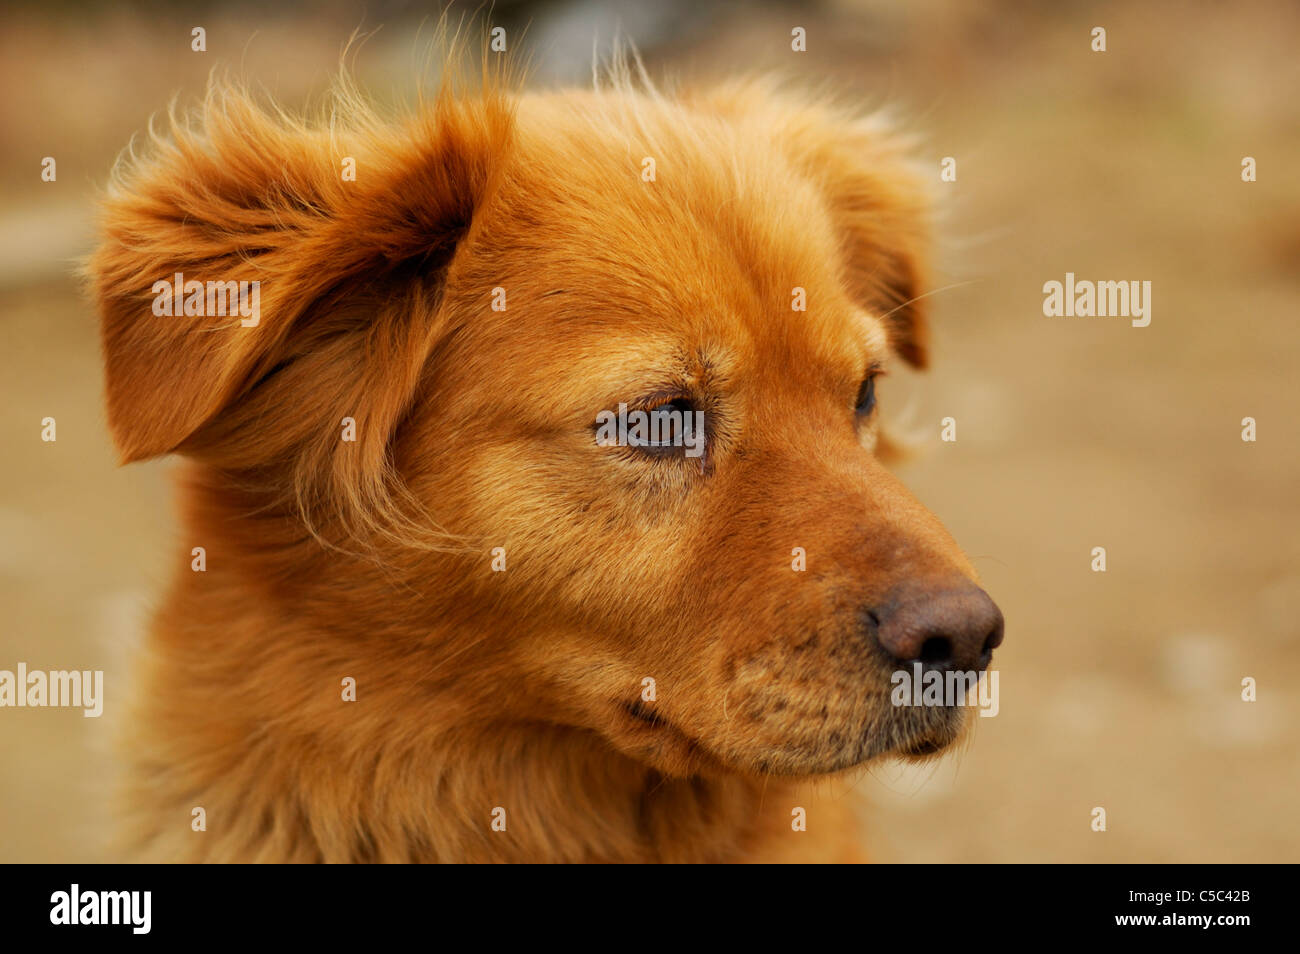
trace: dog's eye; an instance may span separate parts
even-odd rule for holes
[[[874,384],[877,374],[871,373],[863,382],[858,393],[855,410],[859,417],[867,417],[875,407],[875,388]]]
[[[678,398],[646,410],[646,428],[629,428],[628,445],[650,453],[669,455],[678,454],[692,441],[696,430],[695,407],[689,399]]]
[[[706,434],[704,414],[689,397],[660,394],[633,404],[619,403],[617,411],[604,410],[597,414],[595,428],[596,445],[625,447],[637,455],[656,457],[680,457],[703,460],[705,453]]]

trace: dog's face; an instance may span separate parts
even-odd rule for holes
[[[804,775],[836,771],[885,753],[924,754],[950,743],[962,729],[961,706],[894,707],[890,674],[904,667],[983,669],[1001,637],[1001,619],[946,530],[877,461],[876,384],[894,361],[923,365],[924,196],[897,143],[885,130],[743,87],[673,103],[632,91],[524,97],[512,107],[441,105],[366,182],[364,161],[352,194],[312,171],[276,191],[273,171],[216,189],[245,205],[289,194],[251,239],[208,209],[205,254],[190,253],[195,274],[224,258],[218,278],[234,278],[250,244],[266,246],[261,327],[245,329],[197,316],[186,329],[149,330],[139,294],[184,264],[167,260],[157,175],[129,188],[108,224],[117,244],[91,265],[104,306],[110,417],[128,459],[178,448],[225,470],[255,473],[331,506],[360,506],[398,480],[410,512],[431,514],[454,552],[386,553],[411,617],[438,624],[407,584],[432,575],[456,593],[464,638],[488,639],[500,714],[591,729],[628,755],[670,774],[721,771]],[[623,407],[702,423],[685,447],[603,442],[598,421]],[[300,140],[267,159],[291,171],[312,156],[325,169],[335,161],[323,141]],[[142,359],[178,395],[170,412],[140,380]],[[337,421],[349,415],[360,424],[359,447],[340,445]],[[286,215],[296,215],[298,252],[274,234]],[[226,336],[227,345],[195,344],[195,326]],[[137,252],[146,233],[159,247],[147,262]],[[372,130],[368,146],[394,149]]]

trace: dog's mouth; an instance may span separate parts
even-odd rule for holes
[[[962,736],[965,721],[961,712],[957,710],[939,726],[932,723],[912,733],[893,748],[893,754],[907,760],[922,760],[945,753]]]
[[[633,721],[645,726],[652,728],[668,727],[670,723],[639,698],[623,702],[622,709],[630,716]]]
[[[942,740],[934,738],[928,738],[907,744],[898,751],[900,755],[907,758],[922,758],[940,753],[949,747],[951,740]]]
[[[682,777],[701,772],[714,773],[725,771],[726,766],[695,738],[684,732],[657,711],[653,704],[639,698],[619,701],[617,707],[624,717],[619,735],[640,758],[647,759],[658,769]]]
[[[661,713],[654,704],[639,698],[618,700],[617,707],[624,717],[625,738],[637,739],[636,746],[646,746],[658,755],[676,752],[711,765],[715,763],[743,771],[744,763],[714,756],[702,742],[686,734]],[[870,752],[856,751],[845,760],[835,759],[833,764],[808,768],[806,774],[818,775],[853,767],[876,758],[890,755],[910,761],[928,760],[945,753],[961,735],[960,727],[949,724],[936,725],[932,723],[923,727],[916,725],[895,727],[894,744],[880,747],[872,746]],[[795,770],[794,774],[805,774]]]

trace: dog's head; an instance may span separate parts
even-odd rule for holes
[[[899,140],[880,124],[744,85],[676,99],[624,88],[567,94],[442,96],[407,124],[385,124],[357,107],[333,126],[295,125],[235,94],[214,97],[196,125],[180,128],[119,178],[105,206],[104,241],[89,266],[102,317],[110,427],[127,461],[175,451],[195,457],[212,492],[240,498],[225,516],[249,577],[271,577],[284,600],[316,587],[294,612],[351,600],[345,612],[354,630],[389,634],[406,658],[441,654],[461,676],[439,686],[469,699],[467,718],[557,722],[598,733],[622,752],[666,772],[825,773],[887,753],[922,754],[952,742],[962,726],[961,705],[895,707],[890,676],[898,670],[983,670],[1002,635],[1001,617],[944,527],[877,461],[876,383],[894,361],[924,365],[925,191]],[[207,282],[258,282],[256,309],[216,315]],[[298,562],[274,564],[278,548]]]

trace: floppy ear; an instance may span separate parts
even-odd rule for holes
[[[359,413],[364,400],[375,416],[367,440],[385,441],[413,393],[434,332],[438,277],[486,195],[513,130],[506,100],[489,92],[465,100],[441,95],[404,126],[388,125],[353,98],[341,93],[335,115],[315,126],[259,105],[246,93],[217,87],[193,120],[174,123],[169,135],[152,135],[145,158],[128,157],[115,174],[101,211],[101,241],[86,267],[101,319],[109,427],[124,463],[179,450],[193,454],[230,441],[233,423],[251,425],[263,417],[238,410],[254,390],[270,391],[300,419],[268,422],[264,433],[242,435],[282,447],[304,423],[310,408],[336,399],[346,412]],[[226,293],[244,290],[242,314]],[[345,156],[354,160],[355,177],[344,178]],[[298,365],[314,367],[315,378],[299,372]],[[166,294],[179,285],[183,301]]]
[[[914,367],[925,368],[928,362],[929,332],[926,303],[918,298],[928,289],[929,219],[929,187],[907,157],[907,146],[877,116],[841,125],[818,145],[811,133],[808,141],[814,144],[803,157],[810,171],[821,176],[828,198],[830,211],[842,234],[846,274],[852,296],[884,321],[894,350]]]
[[[881,115],[858,117],[830,106],[797,101],[767,81],[745,81],[712,90],[703,98],[708,107],[723,112],[731,121],[754,123],[784,151],[795,167],[821,186],[831,218],[840,235],[845,281],[854,300],[885,321],[893,349],[913,366],[924,368],[928,361],[928,326],[924,302],[917,299],[927,291],[931,184],[909,156],[913,143],[893,130]]]

